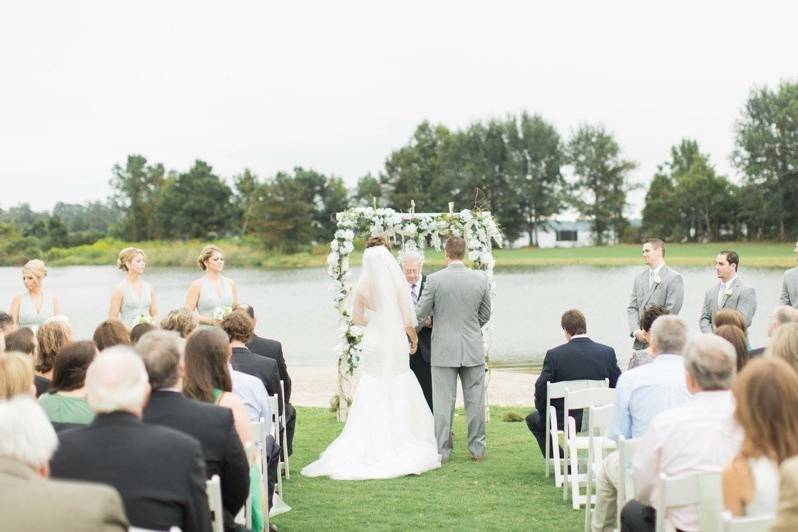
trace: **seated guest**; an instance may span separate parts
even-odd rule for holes
[[[789,323],[798,322],[798,310],[790,306],[783,305],[776,307],[770,315],[770,318],[767,331],[769,340],[771,339],[780,326]],[[765,347],[760,347],[749,351],[749,357],[755,357],[760,356],[765,352]]]
[[[652,353],[650,346],[650,330],[653,323],[660,316],[669,314],[668,310],[663,306],[659,305],[651,305],[644,310],[640,320],[640,330],[647,346],[645,349],[638,350],[634,350],[632,355],[629,361],[627,369],[632,369],[635,367],[651,362],[653,360]]]
[[[238,395],[234,394],[229,359],[231,351],[227,337],[221,329],[215,327],[199,330],[192,334],[186,343],[184,356],[185,374],[183,385],[183,394],[193,399],[226,407],[232,411],[236,430],[243,446],[252,441],[250,431],[250,419],[243,401]]]
[[[290,404],[292,387],[292,381],[288,373],[281,343],[275,340],[260,337],[253,331],[252,339],[246,343],[246,347],[253,353],[272,359],[277,363],[279,374],[279,378],[283,381],[284,391],[284,396],[283,398],[285,405],[287,450],[289,457],[292,453],[292,444],[296,421],[296,412],[294,407]],[[253,320],[257,326],[257,320],[252,306],[247,304],[239,304],[235,309],[245,311]]]
[[[131,346],[130,334],[124,323],[115,319],[108,319],[99,324],[94,332],[93,339],[99,351],[118,345]]]
[[[184,368],[184,341],[174,331],[152,331],[141,338],[135,347],[146,367],[152,392],[144,410],[143,419],[145,423],[167,426],[185,433],[197,439],[202,446],[205,459],[207,478],[220,475],[225,525],[226,530],[235,530],[233,518],[240,510],[246,500],[249,488],[249,466],[241,442],[235,429],[232,412],[228,409],[193,400],[182,395]]]
[[[15,331],[17,328],[12,316],[6,312],[0,311],[0,333],[6,336]]]
[[[179,308],[170,312],[167,316],[163,318],[160,324],[161,328],[165,330],[177,332],[183,339],[187,338],[198,327],[199,323],[197,316],[194,312],[186,308]]]
[[[653,357],[652,363],[624,372],[618,380],[613,413],[608,435],[613,440],[622,435],[627,439],[638,438],[644,434],[651,420],[659,413],[687,402],[691,397],[686,384],[682,355],[687,338],[687,323],[679,316],[662,316],[653,322],[649,336],[649,343]],[[610,452],[596,473],[596,505],[592,515],[592,531],[611,531],[616,527],[617,505],[617,488],[619,480],[619,457],[617,452]]]
[[[781,359],[759,359],[750,363],[746,370],[738,375],[733,390],[736,403],[735,416],[743,431],[743,439],[739,453],[723,472],[723,494],[726,508],[735,516],[775,515],[778,500],[779,464],[791,456],[798,455],[798,421],[794,415],[798,410],[798,375]]]
[[[548,428],[544,426],[546,417],[545,410],[546,405],[547,383],[574,380],[589,379],[594,380],[609,379],[610,387],[614,387],[621,372],[618,366],[615,352],[612,348],[595,342],[588,337],[585,316],[577,309],[565,311],[561,318],[561,325],[567,342],[546,352],[541,372],[535,384],[535,392],[534,401],[536,410],[526,417],[526,423],[537,441],[545,458],[546,441]],[[564,403],[563,399],[554,399],[551,404],[556,407],[558,428],[563,429]],[[582,413],[575,411],[571,414],[575,418],[577,430],[580,430]]]
[[[85,383],[86,371],[94,359],[97,352],[94,342],[90,340],[69,343],[63,347],[55,361],[52,380],[49,392],[42,395],[38,400],[51,422],[60,423],[89,424],[93,419],[95,415],[86,401]]]
[[[47,380],[47,386],[43,389],[46,391],[52,378],[54,361],[60,349],[72,340],[72,331],[68,321],[65,316],[54,316],[44,321],[39,327],[36,332],[36,337],[38,349],[38,355],[34,365],[37,375]]]
[[[176,525],[182,530],[211,531],[211,523],[205,487],[206,478],[202,449],[197,439],[166,427],[141,423],[142,411],[150,390],[147,373],[139,356],[130,347],[118,346],[103,352],[94,359],[86,374],[87,401],[96,414],[94,421],[88,426],[65,431],[60,434],[60,445],[51,462],[53,477],[104,483],[116,488],[122,498],[127,516],[132,526],[155,530],[167,530]]]
[[[778,508],[776,514],[776,518],[771,527],[769,532],[793,532],[798,529],[798,455],[783,461],[780,467],[780,483],[778,499]]]
[[[269,358],[258,356],[249,351],[245,344],[251,337],[255,322],[243,311],[234,311],[225,316],[220,325],[227,335],[229,340],[232,354],[230,360],[232,369],[231,376],[233,380],[233,392],[240,396],[244,400],[250,419],[257,421],[261,417],[266,418],[262,404],[269,404],[268,395],[280,395],[279,374],[276,362]],[[254,394],[243,390],[245,383],[251,382],[250,377],[254,377],[261,382],[262,386],[246,385],[246,389],[251,389]],[[271,419],[271,409],[269,406],[269,415],[267,419]],[[261,393],[261,389],[266,390],[266,395]]]
[[[735,349],[736,354],[737,372],[740,372],[745,365],[749,360],[749,353],[747,345],[747,339],[744,332],[738,327],[733,325],[722,325],[714,328],[714,334],[728,341]]]
[[[798,371],[798,323],[788,323],[778,328],[765,351],[764,356],[769,357],[780,358],[786,361],[794,370]]]
[[[141,337],[151,331],[158,330],[156,326],[148,322],[143,322],[136,325],[131,329],[130,334],[130,339],[131,345],[135,346]]]
[[[124,532],[129,528],[119,494],[112,487],[86,482],[77,483],[48,479],[50,473],[49,461],[58,444],[57,436],[41,409],[32,398],[20,396],[7,401],[0,401],[0,504],[1,528],[6,531],[42,531],[79,532],[95,530]]]
[[[37,357],[37,349],[35,333],[29,328],[24,327],[18,329],[6,336],[5,341],[5,350],[10,352],[13,351],[20,352],[28,355],[34,364]],[[36,387],[36,395],[37,397],[46,392],[50,384],[49,380],[39,375],[34,375],[34,383]]]
[[[713,327],[716,328],[725,325],[732,325],[737,327],[743,331],[747,339],[748,330],[745,318],[741,312],[735,309],[727,308],[722,308],[716,312],[713,318]]]
[[[675,476],[715,471],[720,472],[739,451],[742,434],[734,419],[734,399],[730,390],[735,377],[736,365],[734,348],[725,340],[712,334],[701,334],[690,340],[685,347],[684,362],[688,389],[694,396],[685,403],[660,413],[652,419],[635,453],[632,473],[635,489],[635,498],[624,506],[621,516],[621,529],[625,531],[651,531],[655,529],[656,514],[651,505],[657,499],[656,488],[660,475]],[[666,517],[677,530],[699,531],[698,513],[695,505],[667,508]]]
[[[0,354],[0,399],[8,399],[18,395],[28,395],[35,398],[35,388],[33,384],[33,368],[30,359],[22,353],[6,351]]]

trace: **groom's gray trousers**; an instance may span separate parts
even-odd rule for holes
[[[485,399],[484,394],[485,364],[475,366],[446,367],[438,366],[432,366],[433,411],[435,426],[435,431],[439,452],[444,460],[448,459],[452,449],[452,424],[455,406],[457,378],[459,374],[462,385],[468,432],[468,449],[473,456],[479,458],[485,454],[486,441],[485,430]]]

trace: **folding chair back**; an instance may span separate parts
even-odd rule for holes
[[[723,516],[723,532],[768,532],[775,519],[775,515],[768,515],[748,517],[733,517],[727,511]]]
[[[270,430],[275,442],[280,442],[280,423],[281,417],[279,411],[279,398],[277,394],[269,396],[269,398],[272,415]],[[282,498],[283,496],[283,487],[281,470],[282,468],[282,460],[280,459],[277,468],[277,483],[276,490]],[[267,468],[267,457],[264,453],[263,464],[264,469]],[[265,454],[265,445],[264,447],[264,452]]]
[[[285,399],[285,390],[284,381],[280,379],[280,387],[281,391],[280,398],[282,405],[280,421],[282,437],[280,441],[283,452],[282,455],[283,460],[281,464],[282,469],[284,470],[286,479],[290,479],[290,471],[288,451],[287,434],[286,423],[287,425],[287,405]]]
[[[590,407],[589,413],[588,436],[588,459],[585,500],[586,509],[585,522],[585,531],[589,532],[591,528],[592,486],[594,474],[603,463],[604,450],[608,448],[614,447],[614,443],[606,437],[612,416],[614,405],[608,405]],[[579,493],[573,495],[575,501]]]
[[[721,525],[721,505],[722,493],[720,473],[695,473],[674,477],[669,477],[663,473],[659,476],[656,503],[656,532],[666,532],[666,513],[668,508],[698,505],[699,521],[700,530],[719,530]]]
[[[640,442],[640,438],[627,439],[622,435],[620,435],[617,443],[619,463],[619,472],[617,490],[617,513],[616,517],[618,525],[620,525],[620,514],[624,505],[634,497],[634,486],[632,480],[631,472],[632,464],[635,452]]]
[[[211,479],[206,481],[206,493],[211,514],[212,526],[213,532],[224,532],[222,504],[222,498],[220,482],[220,477],[217,475],[213,475]]]

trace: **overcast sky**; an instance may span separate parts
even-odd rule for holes
[[[27,201],[36,209],[51,208],[56,201],[77,202],[106,198],[112,165],[134,152],[181,171],[201,157],[227,178],[247,167],[264,177],[300,165],[341,176],[351,185],[366,172],[379,173],[387,154],[407,142],[417,124],[425,119],[457,129],[475,121],[526,110],[544,115],[566,136],[582,123],[602,124],[617,136],[625,157],[640,163],[633,177],[644,184],[682,136],[694,137],[722,173],[735,177],[728,158],[733,146],[733,127],[751,87],[798,79],[798,5],[785,2],[660,2],[521,2],[407,1],[321,2],[77,1],[3,2],[0,18],[0,208]],[[634,195],[630,215],[640,211],[642,192]]]

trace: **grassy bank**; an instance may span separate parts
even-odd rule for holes
[[[498,268],[509,267],[538,267],[572,265],[614,266],[642,264],[639,245],[616,245],[618,246],[542,249],[530,248],[494,250]],[[704,244],[668,244],[666,256],[667,262],[675,266],[711,266],[718,251],[722,249],[734,249],[739,253],[743,267],[760,267],[787,268],[795,265],[792,243],[727,242]],[[315,246],[311,251],[291,254],[264,249],[257,241],[249,239],[227,239],[214,242],[224,250],[230,267],[275,269],[325,266],[327,246]],[[132,244],[116,240],[104,239],[93,244],[69,248],[55,248],[44,254],[48,264],[55,266],[78,265],[105,265],[114,264],[119,250]],[[149,266],[196,267],[195,261],[200,249],[208,242],[200,241],[172,242],[165,241],[152,241],[135,244],[144,249]],[[427,253],[427,264],[433,267],[443,265],[442,253],[434,250]],[[357,251],[351,255],[351,264],[360,264],[362,253]]]
[[[454,425],[455,450],[447,464],[440,469],[417,476],[389,480],[352,482],[302,478],[298,470],[315,459],[340,432],[342,425],[336,422],[333,413],[322,409],[298,408],[296,439],[291,464],[292,478],[284,482],[285,500],[294,510],[275,518],[275,523],[281,531],[310,530],[368,530],[372,531],[429,530],[561,531],[582,529],[585,512],[572,510],[570,504],[562,501],[562,491],[544,476],[542,456],[524,422],[501,422],[500,415],[509,410],[526,416],[528,409],[492,408],[492,421],[488,426],[488,451],[484,462],[474,463],[465,448],[466,431],[463,413],[459,408]]]

